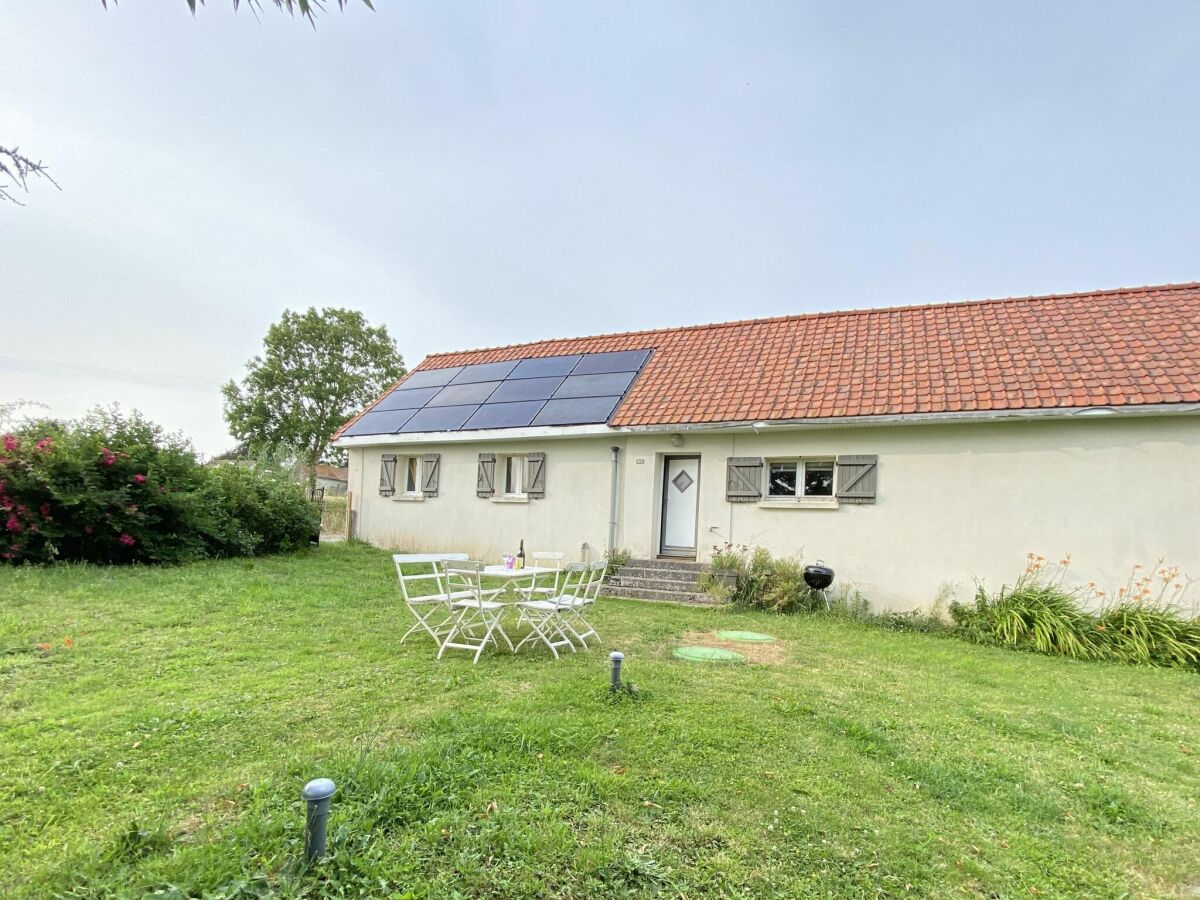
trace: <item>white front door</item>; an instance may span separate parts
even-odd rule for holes
[[[664,555],[673,555],[694,557],[696,552],[696,531],[699,490],[699,457],[666,457],[664,465],[663,499],[661,514],[662,521],[660,551]]]

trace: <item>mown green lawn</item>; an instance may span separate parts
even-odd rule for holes
[[[834,620],[602,601],[594,613],[605,647],[556,662],[543,652],[487,656],[474,667],[463,653],[436,663],[430,642],[396,643],[407,624],[386,553],[337,544],[301,556],[156,569],[0,569],[0,894],[7,897],[331,895],[565,897],[1188,896],[1200,881],[1200,677],[1185,673],[1038,657]],[[671,659],[683,633],[732,627],[772,632],[783,640],[774,663],[705,666]],[[330,776],[340,784],[331,822],[332,857],[308,872],[297,864],[301,839],[300,786],[313,776]],[[628,676],[642,688],[639,699],[613,703],[606,690],[608,648],[626,651]]]

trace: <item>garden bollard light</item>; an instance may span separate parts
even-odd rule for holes
[[[302,790],[302,797],[307,803],[307,809],[305,835],[305,858],[311,862],[324,855],[326,846],[326,828],[330,807],[331,799],[336,789],[334,782],[326,777],[309,781]]]
[[[614,651],[609,654],[612,666],[611,673],[611,682],[610,689],[616,691],[620,689],[621,683],[621,668],[624,655],[621,651]]]

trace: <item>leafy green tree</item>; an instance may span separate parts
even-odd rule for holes
[[[225,416],[232,434],[254,453],[274,452],[292,447],[307,466],[310,488],[315,482],[315,466],[330,454],[329,441],[334,430],[405,374],[403,360],[385,326],[372,327],[358,311],[334,308],[310,309],[302,313],[287,311],[267,332],[263,354],[248,361],[246,376],[240,385],[231,380],[221,388],[225,399]]]

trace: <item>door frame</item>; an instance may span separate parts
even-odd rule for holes
[[[699,508],[700,504],[701,456],[697,454],[671,454],[663,456],[661,487],[659,497],[659,517],[658,556],[685,559],[695,559],[697,555]],[[689,548],[668,547],[665,540],[667,525],[667,495],[669,480],[670,462],[674,460],[693,460],[697,461],[695,484],[697,491],[697,498],[695,518],[693,525],[693,545]]]

